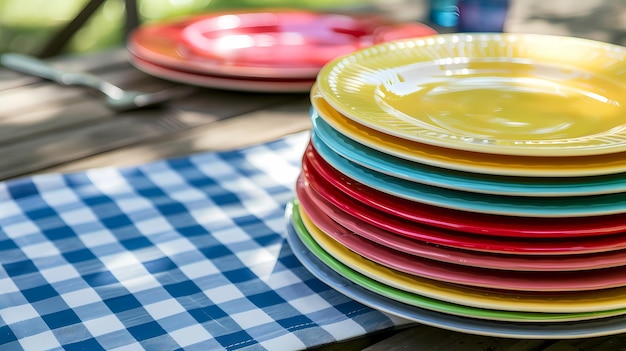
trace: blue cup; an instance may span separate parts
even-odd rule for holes
[[[429,21],[440,26],[445,27],[456,27],[458,23],[459,15],[457,4],[459,0],[429,0]]]
[[[459,12],[458,29],[459,32],[503,32],[506,19],[509,7],[509,0],[458,0],[458,7]]]

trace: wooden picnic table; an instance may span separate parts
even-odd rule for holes
[[[193,93],[156,108],[118,113],[106,107],[100,95],[78,87],[61,87],[53,83],[6,70],[0,70],[0,180],[48,172],[69,172],[98,167],[130,166],[155,160],[206,151],[231,149],[276,139],[285,135],[309,129],[309,98],[307,93],[287,94],[242,92],[200,88]],[[416,324],[403,330],[389,331],[334,345],[324,346],[323,350],[441,350],[519,351],[626,350],[626,335],[621,335],[575,340],[522,340],[470,335]],[[514,0],[507,20],[506,31],[570,35],[606,41],[626,45],[626,0],[591,1],[559,0]],[[156,91],[176,84],[144,74],[130,65],[124,47],[95,54],[52,58],[51,63],[69,70],[83,70],[99,75],[124,88],[151,91]],[[380,1],[380,10],[400,19],[423,19],[425,15],[425,1],[403,1],[384,3]]]

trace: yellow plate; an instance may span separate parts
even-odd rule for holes
[[[319,92],[316,83],[311,90],[311,103],[318,115],[333,128],[351,139],[376,150],[398,157],[421,163],[444,168],[468,172],[501,175],[539,177],[570,177],[612,174],[626,172],[626,152],[599,155],[568,157],[534,157],[487,154],[444,148],[416,142],[392,136],[361,125],[346,117],[330,106]]]
[[[317,82],[322,95],[338,111],[361,124],[398,137],[442,147],[486,153],[527,156],[568,156],[593,155],[626,151],[626,47],[578,38],[542,35],[494,34],[448,34],[390,42],[361,50],[330,62],[318,74]]]
[[[554,313],[571,313],[607,311],[626,307],[626,288],[621,288],[563,293],[519,293],[468,287],[431,280],[400,272],[383,266],[367,259],[351,251],[321,231],[310,219],[301,207],[299,212],[304,225],[314,240],[326,251],[342,263],[360,273],[389,286],[405,291],[456,304],[481,308],[508,311],[516,311]]]

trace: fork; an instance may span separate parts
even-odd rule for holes
[[[151,93],[129,90],[125,90],[97,76],[88,73],[67,71],[56,68],[44,61],[30,56],[13,53],[7,53],[0,56],[0,63],[6,67],[16,71],[36,76],[56,82],[63,85],[85,86],[101,92],[106,96],[106,102],[109,107],[118,111],[124,111],[154,106],[191,93],[195,90],[192,86],[178,86]]]

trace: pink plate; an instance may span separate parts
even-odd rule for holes
[[[497,236],[502,237],[553,238],[606,235],[611,234],[626,234],[626,214],[573,218],[533,218],[524,220],[514,216],[496,215],[473,213],[433,206],[404,199],[376,190],[361,184],[347,177],[332,167],[322,158],[318,154],[311,144],[307,150],[305,156],[318,174],[312,174],[323,181],[313,183],[318,191],[322,191],[327,198],[332,201],[334,197],[346,194],[348,203],[362,203],[367,207],[393,215],[403,219],[431,226],[468,233]]]
[[[420,277],[462,285],[508,290],[523,291],[578,291],[595,290],[626,286],[626,267],[620,267],[581,271],[548,271],[544,272],[514,271],[488,269],[464,265],[458,265],[430,259],[393,250],[365,239],[358,235],[322,229],[326,225],[322,222],[316,222],[314,218],[318,219],[324,214],[319,211],[327,210],[323,207],[317,208],[319,204],[307,200],[307,193],[300,191],[298,197],[302,208],[316,226],[344,246],[363,257],[392,269]]]
[[[626,249],[626,234],[590,237],[558,238],[549,238],[541,239],[522,237],[517,238],[485,236],[434,227],[392,216],[371,208],[342,193],[343,188],[331,194],[324,192],[324,188],[318,186],[326,181],[333,184],[339,179],[330,166],[318,157],[316,159],[310,147],[303,158],[303,173],[314,189],[320,193],[328,207],[328,216],[357,233],[369,227],[360,225],[366,223],[393,233],[428,243],[462,249],[498,253],[529,255],[567,255],[614,251]],[[340,180],[347,187],[363,190],[363,186],[345,177]],[[335,204],[328,203],[332,197]],[[348,227],[347,223],[352,223],[353,227]]]
[[[154,64],[132,55],[131,54],[130,61],[135,67],[144,72],[153,76],[181,83],[219,89],[256,92],[272,92],[299,93],[306,92],[310,89],[314,82],[311,80],[289,80],[285,81],[261,79],[218,76],[186,72]]]
[[[300,204],[306,211],[312,221],[324,232],[342,242],[346,240],[353,242],[357,246],[362,240],[367,240],[397,251],[416,256],[453,264],[493,269],[520,271],[575,271],[617,267],[626,265],[626,250],[597,253],[593,254],[544,256],[512,255],[475,251],[470,251],[430,244],[388,232],[377,227],[366,223],[358,223],[358,232],[349,231],[346,227],[357,228],[356,224],[347,217],[338,217],[345,227],[331,219],[323,211],[335,211],[331,204],[325,203],[323,198],[313,189],[301,174],[297,184],[296,191]]]
[[[397,23],[379,16],[371,15],[354,16],[298,10],[283,9],[279,10],[242,11],[205,14],[167,23],[143,25],[129,37],[128,48],[133,54],[151,62],[181,69],[189,69],[202,73],[241,76],[285,78],[289,77],[314,78],[323,64],[337,57],[380,42],[397,39],[437,34],[434,29],[419,23]]]

